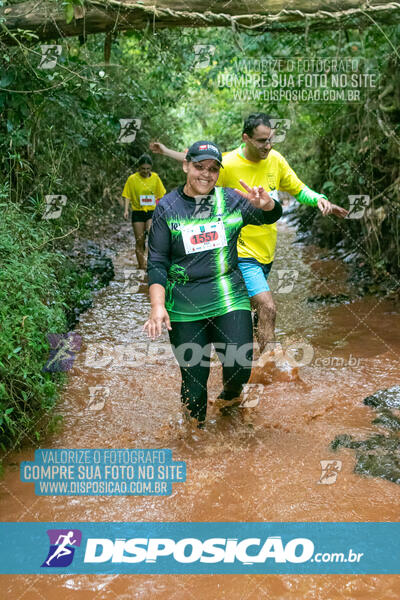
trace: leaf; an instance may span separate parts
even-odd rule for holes
[[[73,20],[74,16],[74,8],[73,4],[67,4],[65,8],[66,23],[69,24]]]
[[[14,80],[14,76],[13,73],[8,72],[3,74],[0,81],[0,87],[5,88],[7,88],[12,81]]]

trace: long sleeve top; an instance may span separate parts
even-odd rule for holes
[[[242,227],[250,224],[257,225],[270,224],[276,222],[282,214],[282,207],[277,200],[272,211],[264,211],[254,207],[231,188],[214,188],[209,195],[195,198],[187,196],[181,187],[164,196],[155,209],[149,237],[148,269],[149,285],[157,283],[166,288],[166,308],[169,313],[171,321],[191,321],[217,316],[239,309],[250,310],[250,304],[242,276],[237,264],[237,240]]]

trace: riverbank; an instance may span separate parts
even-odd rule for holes
[[[71,224],[71,234],[58,238],[53,232],[54,227],[31,211],[23,210],[17,205],[8,203],[3,211],[0,226],[0,258],[1,262],[0,289],[1,322],[0,335],[0,423],[1,447],[3,451],[28,443],[39,443],[43,435],[53,428],[58,420],[54,418],[53,410],[66,379],[67,368],[47,364],[50,358],[69,340],[80,315],[90,307],[97,291],[108,284],[114,275],[111,257],[117,248],[130,243],[128,228],[121,228],[120,211],[118,206],[103,211],[103,226],[98,228],[99,216],[98,210],[89,214],[84,226],[75,230]]]

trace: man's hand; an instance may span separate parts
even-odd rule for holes
[[[318,200],[318,207],[323,215],[324,216],[331,214],[341,218],[345,218],[348,214],[349,211],[343,208],[331,203],[326,199],[321,196]]]
[[[151,337],[153,340],[157,337],[161,335],[163,323],[167,329],[170,330],[172,329],[169,316],[167,311],[164,305],[157,305],[152,307],[149,319],[144,325],[143,330],[147,332],[148,337]]]
[[[325,216],[332,213],[332,205],[326,198],[322,197],[319,197],[317,205],[323,216]]]
[[[124,215],[123,215],[125,220],[127,220],[129,216],[129,210],[127,209],[124,210]]]
[[[239,194],[255,207],[267,211],[272,210],[275,206],[275,202],[269,195],[265,189],[261,186],[255,186],[252,188],[247,185],[243,180],[239,180],[241,184],[247,192],[246,193],[238,189],[234,189]]]
[[[162,154],[166,154],[167,147],[163,144],[159,142],[151,142],[149,145],[150,150],[155,153]]]
[[[346,209],[342,207],[332,204],[332,214],[338,217],[342,218],[346,218],[349,213],[350,212]]]

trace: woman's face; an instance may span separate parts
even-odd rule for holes
[[[138,167],[138,171],[141,177],[145,178],[150,177],[152,170],[152,165],[145,163],[143,164],[142,164]]]
[[[185,192],[190,196],[206,195],[214,188],[219,176],[220,166],[216,160],[210,159],[206,159],[206,160],[195,162],[185,160],[183,163],[183,169],[187,176],[187,180],[185,188]]]

